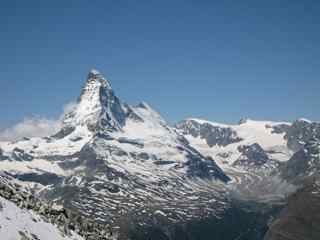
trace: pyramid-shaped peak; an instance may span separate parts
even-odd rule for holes
[[[101,72],[95,69],[91,69],[88,74],[87,79],[86,85],[85,87],[86,89],[88,85],[97,84],[98,82],[98,84],[108,88],[109,89],[111,89],[112,88],[110,82],[105,78]]]
[[[62,122],[63,129],[74,129],[80,126],[86,125],[91,132],[96,132],[102,129],[105,130],[120,130],[125,123],[128,107],[120,101],[112,89],[110,84],[99,71],[93,69],[89,72],[87,80],[78,99],[77,103],[73,110],[65,115]]]
[[[103,78],[103,76],[100,71],[99,71],[95,69],[91,69],[88,74],[88,78],[87,76],[88,79],[97,78]]]

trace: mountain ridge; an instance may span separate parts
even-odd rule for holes
[[[242,120],[237,124],[221,124],[194,118],[189,118],[171,126],[151,106],[143,102],[135,106],[123,102],[114,92],[109,81],[98,70],[90,70],[77,102],[63,117],[60,130],[52,136],[27,138],[12,142],[0,142],[0,169],[32,188],[38,197],[60,204],[86,218],[92,218],[98,223],[110,226],[111,231],[119,233],[121,239],[127,239],[133,229],[147,228],[158,225],[169,236],[170,226],[210,218],[219,219],[232,208],[233,201],[240,201],[260,203],[270,206],[285,204],[286,197],[296,191],[302,180],[290,177],[299,174],[303,177],[318,168],[317,149],[317,142],[308,149],[308,144],[312,138],[319,139],[320,127],[318,123],[299,119],[291,123],[266,121]],[[303,172],[297,167],[301,162],[314,165]],[[299,152],[308,153],[305,158],[294,159]],[[299,171],[292,174],[293,168]]]
[[[95,219],[101,223],[108,224],[115,230],[122,224],[121,219],[125,217],[134,216],[137,224],[153,224],[155,216],[159,211],[166,215],[167,222],[180,222],[184,220],[222,213],[226,206],[226,188],[222,185],[230,179],[211,158],[206,157],[189,145],[188,141],[173,128],[169,126],[161,116],[146,103],[142,103],[136,106],[131,106],[121,101],[115,94],[109,82],[98,72],[89,72],[87,80],[76,105],[63,119],[61,129],[56,135],[40,138],[32,138],[14,142],[0,142],[1,155],[0,168],[4,169],[20,180],[32,185],[37,193],[43,198],[57,202],[85,217]],[[207,211],[201,210],[205,206]]]

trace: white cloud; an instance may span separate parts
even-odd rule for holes
[[[60,121],[58,120],[52,120],[44,118],[38,117],[34,117],[30,118],[26,118],[21,122],[0,132],[0,140],[3,141],[9,141],[21,139],[23,137],[38,137],[49,136],[53,134],[59,129]]]
[[[6,129],[0,131],[0,141],[12,141],[20,139],[24,137],[40,137],[49,136],[57,133],[61,125],[61,121],[64,115],[69,112],[75,107],[76,103],[74,102],[70,102],[63,107],[63,114],[57,119],[49,119],[42,117],[37,117],[26,118],[22,121],[13,126]]]

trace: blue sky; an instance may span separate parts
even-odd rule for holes
[[[37,115],[52,119],[56,118],[61,114],[63,105],[75,99],[79,94],[89,70],[95,68],[101,71],[111,80],[113,87],[120,98],[131,104],[146,101],[171,122],[192,116],[220,122],[236,122],[242,117],[249,117],[254,119],[291,120],[302,117],[320,121],[320,60],[320,1],[283,0],[257,1],[206,1],[202,0],[168,1],[86,1],[82,0],[56,1],[21,1],[12,0],[1,2],[0,15],[0,106],[1,110],[0,129],[17,123],[26,117]]]

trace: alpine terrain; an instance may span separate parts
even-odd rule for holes
[[[134,106],[121,101],[114,92],[109,81],[99,71],[91,70],[75,106],[61,119],[60,128],[54,135],[45,137],[24,138],[17,141],[0,142],[0,227],[1,239],[159,239],[276,240],[320,240],[319,215],[320,123],[299,119],[292,123],[286,122],[256,121],[244,118],[236,125],[221,124],[191,117],[171,126],[154,109],[144,102]],[[309,199],[309,204],[305,206],[305,199]]]

